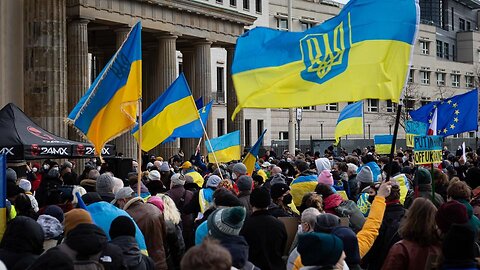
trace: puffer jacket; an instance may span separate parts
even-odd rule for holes
[[[130,236],[119,236],[112,240],[111,243],[119,247],[122,251],[122,255],[124,259],[124,263],[125,263],[129,270],[154,270],[154,263],[152,259],[142,254],[134,237]]]

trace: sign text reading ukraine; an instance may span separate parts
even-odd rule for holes
[[[442,160],[442,152],[443,140],[441,136],[415,136],[414,139],[414,160],[417,165],[421,164],[425,164],[440,163]]]

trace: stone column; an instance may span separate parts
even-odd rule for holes
[[[195,76],[195,57],[193,48],[187,48],[182,50],[182,56],[183,71],[192,92],[195,88],[195,82],[194,84]],[[180,139],[180,147],[183,151],[185,153],[185,157],[188,158],[195,153],[195,149],[199,139]],[[195,100],[201,97],[193,94]]]
[[[163,34],[157,35],[158,45],[158,58],[157,67],[158,91],[162,91],[156,95],[157,97],[166,90],[177,77],[177,71],[176,64],[177,66],[176,55],[176,42],[177,36],[169,34]],[[178,141],[162,144],[153,149],[153,153],[162,156],[165,160],[178,153]]]
[[[211,101],[212,94],[211,79],[211,46],[212,42],[207,40],[202,40],[204,41],[199,41],[194,44],[195,52],[195,78],[194,82],[195,86],[193,93],[196,98],[202,96],[205,104]],[[212,135],[212,117],[210,113],[207,123],[206,128],[209,139]],[[202,140],[201,150],[203,154],[207,153],[203,142]]]
[[[66,58],[66,0],[30,0],[25,2],[25,74],[25,111],[38,125],[55,134],[63,137],[67,137],[67,128],[64,120],[67,115]]]
[[[123,153],[123,157],[132,158],[138,160],[138,147],[136,139],[128,132],[123,134],[119,137],[113,140],[113,144],[115,144],[117,153]],[[116,36],[116,46],[118,50],[126,38],[130,30],[130,28],[123,27],[125,28],[120,28],[115,30]]]
[[[238,112],[235,119],[232,122],[231,118],[235,109],[238,104],[237,96],[235,90],[232,78],[232,66],[235,48],[234,46],[226,46],[227,56],[227,100],[226,105],[227,103],[227,133],[232,132],[240,129],[240,136],[241,146],[244,146],[244,124],[243,126],[244,120],[243,111]]]
[[[143,61],[144,65],[143,71],[144,75],[143,94],[142,98],[143,108],[144,112],[152,103],[156,101],[161,94],[163,90],[159,88],[158,83],[157,73],[158,59],[158,51],[157,42],[151,46],[147,45],[147,49],[142,53],[144,54]]]

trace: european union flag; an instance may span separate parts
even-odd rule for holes
[[[437,108],[437,135],[445,137],[451,135],[458,134],[464,132],[473,131],[478,129],[478,89],[473,89],[475,90],[440,101],[435,101],[423,106],[415,111],[409,112],[412,119],[416,121],[427,123],[428,125],[432,124],[435,110]]]

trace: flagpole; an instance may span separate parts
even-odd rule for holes
[[[403,100],[400,100],[397,107],[397,112],[395,124],[394,128],[394,132],[392,141],[390,153],[389,158],[389,165],[387,171],[386,181],[390,181],[388,180],[390,179],[392,170],[395,147],[397,137],[402,107]]]
[[[206,140],[210,147],[210,148],[212,151],[213,156],[218,169],[219,169],[220,179],[221,177],[222,181],[224,180],[223,175],[221,172],[219,164],[217,158],[215,154],[215,152],[212,146],[209,138],[204,124],[201,117],[199,119],[203,129],[204,133],[206,137]]]
[[[139,111],[138,124],[139,128],[138,131],[138,142],[137,140],[138,146],[138,159],[137,164],[138,162],[137,173],[137,193],[140,198],[141,196],[140,197],[141,190],[141,186],[142,168],[141,170],[142,164],[142,124],[143,126],[142,119],[142,99],[141,97],[138,101],[138,113]]]

